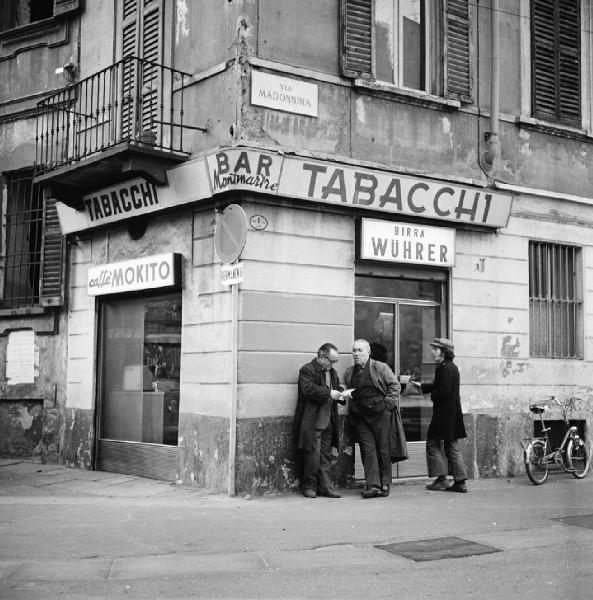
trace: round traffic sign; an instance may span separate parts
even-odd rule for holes
[[[239,205],[231,204],[224,210],[215,230],[214,240],[215,248],[217,255],[222,262],[229,264],[234,262],[240,255],[246,242],[247,230],[247,221],[245,213]]]

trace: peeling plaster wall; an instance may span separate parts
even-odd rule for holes
[[[275,0],[258,0],[258,31],[256,52],[259,57],[287,64],[306,68],[325,73],[339,74],[339,56],[335,49],[339,36],[339,3],[334,0],[301,0],[297,2],[279,2]]]
[[[66,396],[65,382],[64,335],[65,319],[49,314],[33,318],[24,316],[17,319],[0,317],[0,327],[4,327],[0,336],[0,438],[0,455],[21,456],[34,456],[48,463],[58,462],[60,450],[60,431],[62,424],[62,412]],[[9,334],[11,329],[33,329],[36,358],[34,381],[30,383],[11,384],[6,379],[6,353]]]
[[[28,401],[24,400],[12,401],[0,401],[0,456],[21,456],[25,457],[42,456],[43,411],[43,401]]]

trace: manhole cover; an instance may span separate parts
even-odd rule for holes
[[[430,539],[376,546],[378,548],[394,554],[402,556],[418,562],[425,561],[430,561],[451,558],[456,558],[500,552],[497,548],[473,542],[456,537],[444,537],[440,538]]]
[[[584,515],[570,516],[551,519],[559,522],[582,527],[593,529],[593,514],[589,514],[588,515]]]

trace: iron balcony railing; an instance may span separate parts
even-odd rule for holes
[[[73,164],[124,142],[147,145],[162,151],[186,154],[183,145],[184,129],[204,129],[184,124],[184,89],[192,75],[153,62],[135,57],[126,57],[118,62],[50,96],[38,103],[36,142],[36,174],[43,173],[62,166]]]

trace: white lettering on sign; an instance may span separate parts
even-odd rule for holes
[[[439,266],[454,266],[454,255],[455,229],[421,226],[368,219],[363,218],[361,224],[361,258],[365,259]]]
[[[92,296],[164,287],[178,284],[180,279],[178,266],[181,256],[174,253],[170,253],[89,268],[88,275],[87,294]]]
[[[220,281],[221,285],[230,285],[239,283],[243,283],[244,271],[243,263],[236,263],[228,265],[221,265],[220,277]]]
[[[317,162],[291,157],[285,157],[278,194],[315,201],[428,218],[495,227],[505,227],[509,216],[512,196],[495,193],[485,189],[465,187],[436,181],[392,174],[385,172],[354,168],[325,162]]]
[[[167,171],[168,185],[156,188],[151,184],[139,178],[114,186],[102,189],[84,196],[82,210],[77,210],[60,202],[56,203],[62,233],[67,234],[91,229],[119,221],[125,218],[151,214],[199,200],[212,197],[205,158],[200,158],[183,164]]]
[[[251,80],[251,103],[257,105],[293,113],[316,117],[318,116],[318,85],[316,84],[253,70]]]
[[[277,155],[248,150],[232,150],[222,151],[207,157],[213,195],[231,189],[249,189],[260,192],[269,193],[276,193],[278,189],[282,157]]]
[[[155,185],[146,181],[135,181],[118,187],[105,190],[95,195],[87,196],[83,199],[86,211],[91,222],[98,221],[117,215],[130,216],[143,210],[144,208],[159,204],[157,189]]]

